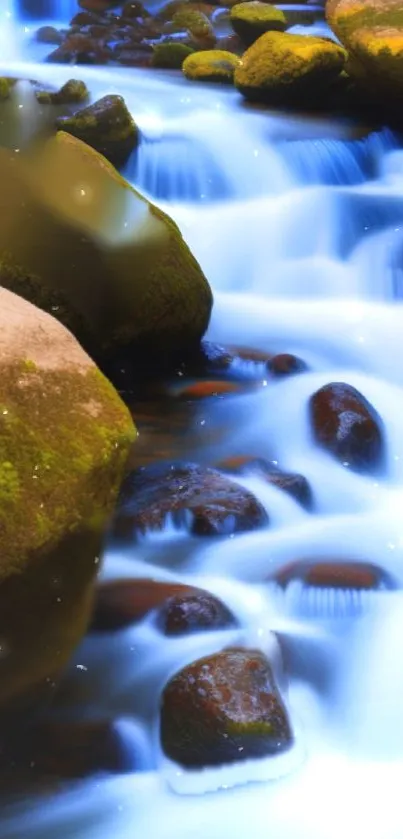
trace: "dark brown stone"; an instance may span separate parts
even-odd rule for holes
[[[239,456],[225,459],[216,466],[223,471],[242,474],[255,474],[277,488],[286,492],[290,495],[303,506],[309,510],[312,506],[312,492],[309,484],[307,480],[303,475],[296,473],[284,472],[275,464],[262,458],[258,458],[249,456]]]
[[[377,412],[359,391],[346,383],[331,383],[318,390],[310,399],[310,417],[316,442],[344,464],[357,471],[376,471],[383,465],[384,457],[383,424]]]
[[[287,565],[278,571],[274,576],[275,582],[285,588],[291,583],[297,580],[302,582],[307,586],[318,588],[351,589],[359,591],[366,590],[393,589],[395,585],[391,577],[378,566],[371,563],[329,558],[325,560],[317,559],[296,561]]]
[[[193,534],[202,536],[225,535],[253,530],[268,523],[268,516],[259,501],[247,490],[215,470],[192,464],[173,463],[148,466],[131,473],[123,484],[118,509],[113,528],[113,534],[116,538],[127,539],[133,536],[136,530],[143,532],[149,529],[161,529],[168,515],[181,524],[187,524],[187,515],[191,514],[189,526]]]
[[[73,27],[77,26],[78,27],[85,26],[93,24],[100,24],[103,19],[98,14],[91,12],[84,11],[80,11],[71,19],[70,25]]]
[[[228,628],[236,626],[237,622],[232,614],[222,601],[208,592],[198,589],[194,589],[175,594],[167,599],[160,609],[157,616],[157,626],[166,636],[174,636],[190,634],[195,632]]]
[[[148,16],[148,12],[144,8],[143,4],[137,0],[131,0],[123,4],[122,11],[122,18],[127,19],[135,19],[141,17]]]
[[[199,660],[184,668],[171,679],[163,691],[161,707],[161,740],[163,751],[170,759],[183,766],[193,769],[278,754],[290,748],[293,738],[286,710],[275,682],[270,663],[259,650],[230,649]]]
[[[283,353],[274,356],[273,358],[268,361],[267,366],[268,371],[275,377],[279,378],[304,372],[309,368],[303,360],[291,354]]]
[[[36,33],[36,40],[40,43],[55,45],[60,45],[63,41],[63,37],[62,33],[55,28],[51,26],[43,26],[38,29]]]

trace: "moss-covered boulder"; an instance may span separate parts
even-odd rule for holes
[[[186,31],[191,35],[195,43],[199,45],[200,49],[209,49],[215,45],[216,39],[214,29],[208,17],[202,12],[196,9],[183,6],[178,9],[173,15],[172,19],[166,26],[168,31],[175,33],[177,32]]]
[[[301,104],[313,106],[322,101],[331,84],[338,78],[344,68],[346,57],[344,49],[331,41],[317,37],[293,35],[285,33],[269,32],[260,37],[244,54],[234,76],[235,85],[247,99],[260,101],[275,105],[292,105],[297,106]]]
[[[240,62],[239,57],[227,51],[221,50],[207,50],[194,53],[184,60],[182,67],[183,73],[189,80],[204,82],[215,82],[231,84],[233,81],[235,69],[239,66]]]
[[[87,144],[103,155],[114,165],[119,167],[124,165],[132,152],[138,144],[139,134],[137,127],[122,97],[117,95],[108,95],[85,108],[70,116],[59,117],[56,121],[57,128],[68,133]]]
[[[144,353],[157,350],[165,356],[198,343],[208,324],[212,303],[211,290],[201,270],[171,219],[136,192],[102,156],[79,140],[61,132],[30,155],[15,155],[0,148],[0,164],[2,221],[0,225],[0,283],[53,314],[71,329],[84,347],[96,358],[102,358],[129,344],[144,363]]]
[[[349,70],[363,85],[368,94],[384,104],[384,97],[395,104],[395,97],[403,94],[403,6],[401,0],[328,0],[326,7],[327,18],[333,30],[349,51]]]
[[[41,693],[52,693],[53,678],[63,666],[86,628],[91,602],[92,582],[97,566],[103,530],[112,511],[135,430],[128,412],[111,385],[102,375],[71,334],[51,317],[5,289],[0,288],[0,637],[0,719],[39,697]]]
[[[152,66],[163,69],[181,69],[184,61],[193,52],[192,48],[183,43],[168,42],[155,45],[153,48],[152,62]]]
[[[230,19],[233,28],[246,46],[249,46],[267,31],[284,31],[287,25],[286,18],[283,11],[268,3],[260,0],[250,0],[247,2],[242,2],[235,5],[231,8]]]
[[[35,92],[37,100],[40,104],[61,105],[77,104],[82,103],[88,100],[90,93],[84,81],[72,79],[66,82],[59,90],[55,91],[42,89]]]
[[[163,691],[161,710],[161,740],[163,751],[171,760],[190,769],[194,769],[278,754],[289,749],[294,741],[287,713],[275,681],[270,663],[259,650],[229,649],[196,661],[174,675]]]

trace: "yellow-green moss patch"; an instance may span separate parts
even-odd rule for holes
[[[222,50],[207,50],[194,53],[185,60],[182,66],[183,73],[188,79],[196,81],[229,83],[232,83],[235,69],[240,64],[240,59],[232,53]]]

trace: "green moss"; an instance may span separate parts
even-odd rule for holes
[[[244,2],[234,5],[231,9],[230,18],[233,29],[246,44],[250,45],[259,37],[267,31],[284,31],[287,25],[286,18],[283,12],[270,4],[256,0],[249,2]]]
[[[181,69],[183,62],[193,51],[191,48],[184,44],[171,42],[173,43],[169,43],[159,44],[153,47],[152,65],[157,68],[174,69]]]
[[[37,100],[40,104],[58,105],[77,104],[87,101],[89,97],[89,91],[85,83],[80,80],[71,79],[64,84],[58,91],[54,91],[40,90],[35,93]]]
[[[0,578],[23,566],[35,551],[44,548],[44,535],[47,549],[61,538],[66,531],[71,533],[91,523],[104,521],[112,507],[124,469],[129,448],[137,435],[128,414],[108,381],[95,368],[85,374],[67,371],[41,370],[35,374],[30,370],[22,376],[20,364],[2,369],[2,393],[7,395],[7,414],[0,413],[0,499],[7,499],[7,505],[0,505]]]
[[[312,105],[319,100],[330,84],[334,82],[343,70],[346,60],[345,50],[332,42],[317,37],[301,36],[268,32],[259,38],[244,54],[234,76],[235,84],[245,97],[274,104],[299,104],[304,101]]]
[[[0,101],[7,100],[10,96],[11,89],[12,85],[12,80],[5,77],[0,77]]]
[[[12,463],[8,461],[0,462],[0,504],[5,504],[18,502],[20,491],[20,483],[18,473]]]
[[[210,40],[213,44],[215,41],[215,37],[213,28],[207,16],[201,12],[193,9],[188,9],[184,7],[175,12],[172,18],[172,27],[173,31],[179,31],[186,30],[197,38]]]
[[[227,51],[221,50],[207,50],[194,53],[185,60],[182,66],[183,72],[187,79],[198,81],[208,81],[226,83],[231,83],[233,79],[235,68],[240,64],[240,59],[235,55]]]

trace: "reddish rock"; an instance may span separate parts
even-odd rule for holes
[[[391,577],[378,566],[371,563],[336,559],[319,560],[302,560],[291,563],[282,568],[274,576],[277,583],[284,588],[296,580],[303,582],[307,586],[322,588],[368,590],[391,589],[395,587]]]
[[[187,524],[187,516],[190,515],[189,526],[193,534],[206,536],[223,535],[253,530],[268,523],[268,516],[259,501],[247,490],[215,470],[192,464],[173,463],[149,466],[131,473],[123,484],[118,509],[113,528],[113,534],[116,538],[129,539],[134,536],[136,530],[143,532],[149,529],[162,529],[168,514],[180,524]]]
[[[174,636],[190,634],[198,631],[215,630],[233,627],[237,625],[237,621],[222,601],[208,592],[198,589],[194,589],[175,594],[167,599],[160,609],[157,618],[157,624],[160,630],[167,636]]]
[[[204,399],[212,397],[220,397],[242,393],[244,389],[239,383],[228,381],[220,381],[215,380],[211,381],[201,381],[191,384],[185,386],[178,394],[181,399],[190,400],[195,400]]]
[[[248,475],[252,474],[256,474],[270,484],[286,492],[290,495],[303,506],[308,509],[312,507],[312,492],[309,484],[307,480],[303,475],[296,473],[284,472],[275,464],[262,458],[247,456],[238,456],[224,459],[216,466],[223,471]]]
[[[68,34],[68,36],[61,45],[47,57],[47,61],[54,63],[81,64],[106,64],[110,58],[111,54],[108,48],[96,39],[84,34],[78,33]]]
[[[267,366],[268,371],[274,376],[279,378],[304,372],[309,368],[303,360],[291,354],[283,353],[274,356],[273,358],[268,361]]]
[[[270,353],[265,351],[247,347],[231,346],[229,349],[233,354],[235,358],[239,358],[245,361],[249,361],[257,363],[262,363],[267,364],[272,356]]]
[[[384,457],[383,423],[377,412],[359,391],[346,383],[331,383],[318,390],[310,399],[309,410],[315,441],[344,464],[357,471],[376,471],[383,465]]]
[[[186,586],[180,583],[161,582],[150,579],[135,579],[112,580],[101,584],[96,588],[90,632],[109,632],[122,629],[145,618],[150,612],[161,607],[167,599],[176,595],[183,595],[188,592],[194,592],[195,588]]]
[[[121,0],[78,0],[78,4],[83,10],[98,13],[106,12],[121,5]]]
[[[192,769],[275,755],[289,749],[293,741],[292,733],[286,710],[275,682],[270,663],[259,650],[230,649],[199,660],[184,668],[169,681],[163,692],[161,706],[161,740],[163,751],[170,759],[183,766]]]

